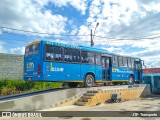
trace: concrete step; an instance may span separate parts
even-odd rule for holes
[[[90,102],[91,100],[92,99],[81,98],[77,101],[84,102]]]
[[[75,103],[75,105],[84,106],[86,105],[86,102],[82,102],[78,101]]]
[[[89,99],[90,99],[94,96],[89,96],[85,95],[80,98]]]
[[[98,93],[98,91],[96,90],[92,90],[94,91],[87,91],[87,93]]]
[[[85,96],[93,96],[97,93],[85,93]]]

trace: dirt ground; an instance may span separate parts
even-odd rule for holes
[[[143,98],[134,100],[127,101],[120,103],[107,103],[100,104],[96,106],[79,106],[73,105],[62,107],[53,108],[49,109],[41,110],[44,111],[160,111],[160,95],[153,95],[147,98]],[[49,120],[160,120],[160,117],[74,117],[70,116],[72,117],[57,117],[35,118],[10,118],[9,120],[11,119],[16,120],[44,120],[42,119]],[[4,117],[3,119],[5,120]],[[159,114],[160,116],[160,113]]]

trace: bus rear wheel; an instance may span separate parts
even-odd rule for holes
[[[78,86],[78,83],[76,82],[69,82],[68,85],[70,88],[74,88]]]
[[[129,86],[130,85],[134,84],[135,81],[133,76],[131,74],[128,81]]]
[[[92,87],[94,83],[94,79],[93,75],[89,74],[88,74],[85,79],[85,87]]]

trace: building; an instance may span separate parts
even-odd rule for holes
[[[143,82],[151,85],[151,91],[154,93],[160,93],[160,68],[145,68],[147,69],[143,69]]]

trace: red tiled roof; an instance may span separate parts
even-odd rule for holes
[[[145,68],[147,69],[143,69],[143,73],[147,74],[154,73],[160,73],[160,68]]]

